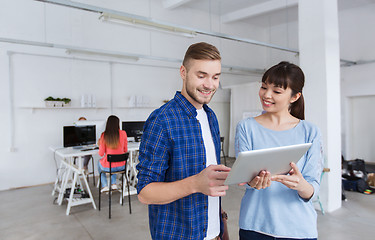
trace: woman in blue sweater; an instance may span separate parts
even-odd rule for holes
[[[275,147],[306,143],[312,143],[311,149],[296,163],[291,163],[291,170],[288,175],[281,175],[271,176],[269,172],[263,171],[246,185],[246,191],[241,203],[240,217],[239,222],[240,230],[239,234],[241,240],[258,239],[317,239],[317,215],[311,200],[319,192],[320,182],[320,177],[323,167],[323,162],[320,130],[313,124],[304,120],[304,102],[302,91],[304,84],[304,74],[298,66],[287,62],[281,62],[266,71],[262,78],[262,84],[258,94],[265,113],[257,117],[242,120],[237,126],[235,141],[236,157],[239,152]]]

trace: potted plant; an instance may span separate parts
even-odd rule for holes
[[[51,96],[50,96],[45,99],[44,100],[47,108],[48,107],[59,107],[70,106],[71,99],[67,98],[54,98]]]
[[[63,106],[70,106],[71,99],[69,98],[64,98],[60,99],[63,101]]]
[[[46,107],[55,107],[55,99],[51,96],[48,97],[44,99]]]

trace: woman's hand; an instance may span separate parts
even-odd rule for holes
[[[270,172],[266,171],[261,171],[258,176],[257,176],[250,181],[251,182],[245,183],[240,183],[239,185],[241,186],[247,184],[251,187],[259,190],[262,189],[264,189],[270,186],[271,184],[271,176]]]
[[[276,175],[271,178],[272,181],[276,181],[281,183],[285,185],[287,187],[291,189],[297,190],[299,195],[303,198],[306,199],[310,199],[312,196],[314,192],[312,185],[307,182],[299,170],[297,166],[294,162],[291,162],[290,165],[292,168],[289,173],[289,175]]]

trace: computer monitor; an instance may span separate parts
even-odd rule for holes
[[[123,122],[122,123],[122,130],[124,130],[126,132],[128,137],[134,137],[135,141],[138,142],[139,142],[143,133],[143,130],[145,121],[125,121]]]
[[[88,145],[95,144],[96,142],[96,126],[94,125],[89,125],[87,126],[64,126],[63,129],[63,146],[66,147],[70,147]]]
[[[104,120],[79,120],[74,123],[75,126],[82,126],[95,125],[96,127],[96,139],[98,139],[102,136],[101,135],[105,130],[106,125],[106,121]]]

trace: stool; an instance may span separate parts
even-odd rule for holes
[[[322,203],[320,199],[319,194],[318,194],[316,199],[312,202],[318,202],[321,210],[322,215],[325,215],[325,213]],[[322,181],[324,173],[326,173],[330,172],[330,168],[323,168],[323,170],[320,178],[320,182]]]

